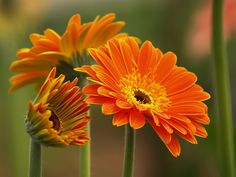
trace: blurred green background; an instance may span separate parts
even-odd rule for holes
[[[16,59],[15,54],[19,48],[31,46],[28,37],[30,33],[36,32],[42,34],[46,28],[51,28],[62,34],[66,27],[68,21],[71,16],[76,13],[80,13],[83,23],[94,19],[96,15],[104,15],[109,12],[116,12],[118,20],[124,20],[126,24],[122,31],[138,37],[143,41],[147,39],[152,41],[155,46],[166,52],[170,50],[175,52],[178,57],[178,65],[184,66],[198,75],[198,82],[213,96],[207,103],[209,107],[211,122],[207,129],[209,135],[207,139],[202,139],[198,138],[198,145],[192,145],[185,141],[181,140],[182,152],[180,158],[175,158],[169,153],[167,149],[148,124],[143,128],[137,131],[137,143],[135,165],[135,177],[219,177],[218,165],[216,129],[217,118],[214,114],[214,94],[212,64],[213,62],[211,56],[207,55],[203,56],[195,56],[188,52],[186,48],[186,39],[188,31],[190,30],[194,14],[204,1],[174,0],[147,0],[143,1],[139,0],[69,0],[65,1],[61,0],[0,0],[0,102],[0,177],[27,177],[28,153],[28,136],[25,131],[24,122],[28,101],[34,98],[35,94],[31,85],[12,94],[8,94],[8,89],[10,85],[8,81],[9,77],[14,74],[7,70],[11,62]],[[100,107],[93,106],[92,109],[92,114],[94,118],[92,122],[92,177],[121,177],[123,154],[123,145],[124,127],[117,128],[112,126],[111,121],[111,117],[105,117],[100,114]],[[79,175],[78,162],[79,151],[78,147],[58,148],[47,148],[43,147],[43,177],[50,177],[54,176],[61,177],[75,177]],[[234,78],[236,62],[235,57],[236,36],[234,34],[228,41],[228,50],[231,68],[232,98],[235,108],[236,94],[234,91],[236,88],[236,83]]]

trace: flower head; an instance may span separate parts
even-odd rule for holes
[[[33,139],[47,146],[57,146],[78,145],[82,145],[90,139],[86,136],[87,130],[83,129],[90,119],[87,112],[89,108],[87,104],[81,99],[82,95],[79,91],[79,87],[77,85],[77,79],[71,82],[69,81],[63,83],[65,76],[61,75],[55,79],[56,70],[57,69],[53,68],[42,86],[35,101],[29,103],[29,109],[28,114],[26,120],[26,124],[27,132],[31,135]]]
[[[101,17],[96,17],[94,21],[82,24],[81,23],[81,19],[79,14],[72,16],[65,31],[63,35],[61,36],[57,33],[51,29],[45,30],[43,35],[37,34],[35,33],[30,35],[30,39],[33,46],[30,48],[23,48],[18,51],[17,56],[20,59],[13,62],[10,67],[11,70],[19,73],[11,78],[10,81],[13,85],[10,89],[10,93],[21,87],[27,84],[34,83],[38,84],[40,87],[50,71],[54,66],[58,66],[60,62],[64,62],[68,63],[72,65],[75,61],[77,59],[85,53],[86,53],[88,47],[97,47],[102,44],[103,44],[109,39],[115,36],[124,36],[124,34],[116,35],[126,23],[120,21],[116,22],[113,22],[115,18],[115,14],[111,13]]]
[[[110,115],[114,114],[113,121],[113,125],[120,126],[129,123],[132,128],[137,129],[143,127],[147,121],[153,128],[165,144],[171,153],[175,156],[180,156],[180,146],[177,135],[194,144],[198,143],[195,136],[206,137],[207,133],[202,124],[209,124],[209,118],[207,114],[207,107],[202,101],[209,99],[209,94],[203,91],[202,87],[196,84],[197,78],[194,74],[181,67],[176,66],[176,56],[173,52],[168,52],[164,54],[159,49],[154,47],[151,42],[146,41],[140,48],[135,40],[128,38],[122,39],[115,39],[109,40],[106,47],[101,47],[97,49],[90,49],[90,54],[97,63],[97,65],[87,66],[76,68],[76,71],[85,72],[91,77],[87,79],[95,83],[84,87],[83,92],[89,96],[84,101],[93,104],[101,104],[103,114]]]

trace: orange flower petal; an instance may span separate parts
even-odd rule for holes
[[[137,61],[139,53],[139,47],[136,41],[132,38],[128,38],[124,39],[126,40],[128,45],[130,48],[132,52],[133,60],[134,58],[134,63],[137,63]]]
[[[42,82],[43,82],[44,78],[46,77],[48,73],[47,71],[43,72],[42,71],[40,72],[29,72],[22,74],[11,77],[10,81],[13,85],[9,90],[9,92],[12,92],[19,88],[23,87],[24,86],[27,84],[34,83],[35,81],[36,80]]]
[[[84,99],[87,103],[94,104],[102,104],[107,101],[112,101],[112,99],[107,99],[106,97],[98,96],[90,96]]]
[[[182,92],[193,86],[194,83],[196,82],[197,78],[194,73],[188,72],[184,72],[186,73],[182,73],[179,77],[172,78],[172,79],[170,78],[168,83],[165,84],[165,86],[167,90],[168,96],[171,96]]]
[[[187,131],[182,125],[175,121],[170,119],[162,119],[161,123],[162,122],[166,122],[168,124],[174,129],[178,130],[180,133],[185,135],[186,133],[187,135]]]
[[[18,50],[16,56],[20,58],[30,58],[34,56],[35,55],[31,53],[29,48],[22,48]]]
[[[102,104],[102,113],[106,115],[109,115],[114,114],[120,111],[121,109],[120,108],[116,106],[115,102],[106,102]]]
[[[112,94],[113,91],[107,88],[108,87],[100,86],[97,90],[98,94],[99,94],[103,96],[114,98],[114,96]]]
[[[145,41],[142,46],[140,50],[140,52],[138,58],[138,64],[137,62],[139,72],[143,74],[144,75],[148,73],[149,71],[150,73],[150,64],[149,66],[150,62],[152,64],[151,60],[152,58],[154,47],[153,47],[151,42],[147,41]],[[152,65],[151,67],[153,67]]]
[[[157,126],[160,126],[160,120],[159,122],[160,116],[159,115],[152,111],[150,111],[151,114],[154,121]]]
[[[190,118],[199,123],[204,124],[209,124],[210,123],[210,119],[208,115],[192,115],[188,117],[190,117]]]
[[[190,117],[189,119],[188,117],[184,115],[180,115],[172,114],[169,113],[170,117],[179,121],[180,121],[184,123],[191,123]]]
[[[116,65],[114,65],[112,61],[104,52],[100,51],[96,51],[96,53],[99,59],[103,64],[104,68],[105,71],[109,71],[109,75],[113,76],[116,79],[120,78],[120,74],[119,69]]]
[[[118,90],[119,92],[119,88],[117,83],[111,76],[106,73],[102,72],[101,72],[97,74],[97,76],[100,80],[101,81],[105,84],[103,85],[108,85],[112,90],[117,92]],[[94,70],[96,69],[98,71],[99,68],[93,68]]]
[[[172,112],[173,114],[174,112],[180,115],[203,115],[205,114],[205,110],[201,107],[197,105],[179,105],[181,106],[170,107],[168,111]]]
[[[119,111],[121,112],[116,113],[113,118],[112,124],[115,126],[121,126],[127,124],[129,121],[129,116],[128,112],[124,111]]]
[[[170,143],[166,144],[167,147],[172,154],[173,156],[178,157],[180,155],[181,149],[178,139],[174,136],[172,136],[171,139]]]
[[[81,19],[80,14],[76,14],[72,16],[69,20],[68,25],[72,24],[70,23],[75,23],[79,25],[81,24]]]
[[[133,105],[125,101],[118,99],[116,100],[116,104],[119,108],[124,109],[129,109],[133,108]]]
[[[170,124],[163,122],[165,121],[161,121],[162,126],[163,126],[168,133],[171,134],[174,132],[173,128],[170,128],[172,127],[168,125]]]
[[[164,143],[167,144],[171,142],[171,134],[169,132],[168,133],[166,129],[161,126],[157,126],[154,121],[150,118],[148,118],[148,120],[150,124],[154,130]]]
[[[204,101],[210,98],[210,96],[207,92],[199,91],[192,91],[192,89],[191,88],[186,91],[178,94],[173,95],[169,97],[170,99],[173,103],[173,105],[178,104],[184,102],[202,101]]]
[[[105,41],[113,37],[113,36],[118,37],[114,35],[117,34],[125,24],[125,22],[116,22],[112,24],[110,24],[106,27],[104,28],[100,28],[100,32],[101,31],[99,34],[99,30],[96,35],[96,37],[95,35],[93,41],[96,41],[96,45],[100,45],[104,44],[104,40]]]
[[[88,84],[90,85],[86,85],[83,89],[83,93],[85,94],[94,95],[98,95],[97,89],[100,87],[98,84]]]
[[[128,70],[127,72],[126,68],[121,52],[118,41],[114,40],[110,40],[109,42],[108,40],[108,49],[110,52],[111,57],[113,64],[119,72],[121,74],[128,74]],[[131,57],[132,59],[132,56]]]
[[[146,122],[144,115],[142,113],[135,109],[132,109],[130,112],[129,120],[130,124],[131,127],[135,129],[138,129],[144,126],[145,124],[145,120]]]
[[[51,29],[46,29],[44,32],[46,38],[55,43],[56,44],[58,44],[59,43],[61,38],[60,35],[53,30]]]
[[[119,43],[119,45],[121,52],[122,56],[125,66],[127,73],[131,73],[133,71],[134,65],[135,60],[133,54],[129,45],[125,43]],[[130,58],[130,60],[126,60],[126,58]]]
[[[193,121],[192,123],[196,128],[196,130],[195,135],[200,137],[205,138],[209,135],[208,134],[206,130],[202,125],[198,123]]]
[[[74,69],[75,71],[84,72],[88,74],[93,77],[93,79],[99,80],[96,75],[96,73],[91,67],[87,65],[82,65],[84,66],[80,67]]]
[[[55,65],[54,62],[51,61],[46,59],[42,60],[38,60],[38,62],[35,62],[35,59],[29,58],[23,58],[25,59],[18,60],[12,63],[10,67],[10,69],[15,71],[16,72],[25,72],[36,71],[40,69],[43,70],[51,69],[53,65],[54,66]]]
[[[156,70],[159,73],[156,76],[156,81],[160,83],[167,77],[175,66],[176,64],[177,58],[175,54],[171,52],[167,52],[169,53],[164,54],[159,63]]]
[[[177,134],[182,138],[193,144],[197,144],[198,143],[196,139],[193,134],[192,134],[188,132],[187,134],[183,134],[177,131],[174,132]]]

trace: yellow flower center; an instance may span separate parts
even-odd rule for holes
[[[164,111],[169,107],[170,103],[170,102],[167,96],[165,87],[156,82],[154,78],[150,75],[141,76],[139,72],[135,70],[132,74],[129,74],[124,77],[120,79],[120,85],[121,91],[129,103],[133,103],[134,104],[140,108],[151,109],[157,113],[160,113]]]

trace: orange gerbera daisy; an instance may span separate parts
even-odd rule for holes
[[[26,120],[26,125],[28,133],[32,136],[33,139],[44,145],[49,146],[57,146],[78,145],[82,145],[90,139],[86,135],[88,130],[83,130],[90,118],[87,111],[88,111],[89,107],[84,101],[81,97],[83,96],[79,91],[80,87],[76,86],[78,80],[76,78],[73,82],[68,81],[63,83],[65,76],[61,75],[55,78],[56,70],[55,67],[49,74],[47,78],[41,88],[35,101],[29,103],[29,111]]]
[[[115,18],[115,14],[111,13],[106,15],[101,18],[97,16],[94,21],[82,24],[81,23],[81,19],[79,14],[72,16],[70,20],[66,29],[65,33],[61,36],[51,29],[45,30],[43,35],[37,34],[35,33],[30,35],[30,39],[34,47],[20,49],[17,54],[20,60],[15,61],[11,64],[10,69],[18,73],[16,76],[11,77],[10,81],[13,85],[10,89],[10,93],[21,87],[27,84],[33,83],[37,83],[40,87],[50,71],[54,66],[58,66],[62,62],[67,63],[71,65],[75,62],[79,64],[87,61],[83,61],[81,57],[86,51],[88,47],[97,47],[102,44],[103,44],[109,39],[114,36],[124,36],[124,34],[116,35],[125,24],[124,22],[113,22]]]
[[[123,39],[113,39],[108,41],[106,47],[101,47],[97,49],[91,49],[89,52],[98,65],[86,66],[75,69],[78,71],[85,72],[92,77],[88,79],[95,83],[84,87],[83,92],[89,95],[85,100],[88,103],[102,105],[102,112],[107,115],[114,114],[113,121],[113,125],[120,126],[129,123],[132,128],[137,129],[143,127],[147,120],[172,154],[175,156],[180,156],[180,146],[177,135],[194,144],[198,143],[195,136],[206,137],[207,133],[202,124],[209,124],[209,118],[207,112],[207,107],[202,101],[209,99],[210,95],[203,91],[202,87],[196,84],[197,78],[194,74],[181,67],[176,66],[176,56],[173,52],[162,53],[159,49],[154,47],[151,42],[146,41],[140,48],[135,40],[127,37]]]

